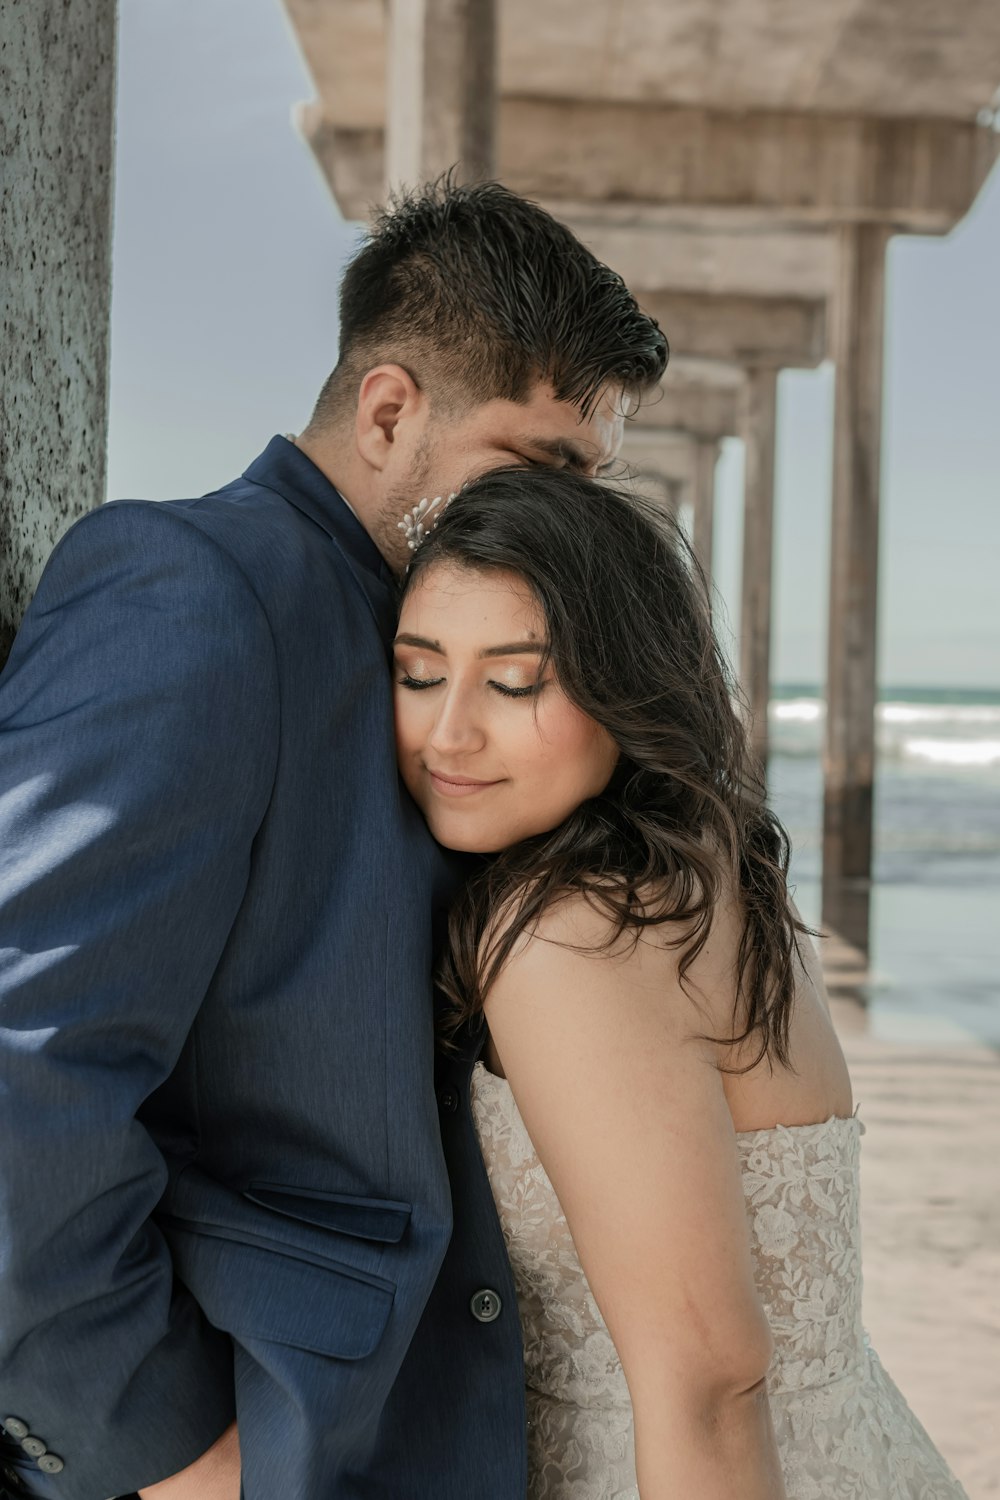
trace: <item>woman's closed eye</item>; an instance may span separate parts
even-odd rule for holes
[[[545,684],[539,683],[523,686],[513,686],[491,679],[485,684],[503,697],[519,699],[537,696]],[[445,677],[427,678],[419,678],[405,671],[398,679],[398,684],[412,691],[421,691],[441,685],[445,682]]]
[[[544,685],[543,683],[537,683],[526,686],[515,687],[492,680],[487,685],[505,697],[514,698],[526,698],[536,696]]]

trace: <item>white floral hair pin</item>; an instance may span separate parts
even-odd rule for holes
[[[430,532],[434,529],[447,506],[456,496],[458,492],[452,492],[445,500],[441,495],[432,500],[424,498],[409,512],[405,513],[402,521],[398,523],[398,529],[405,533],[408,549],[413,553]],[[427,518],[435,511],[439,512],[429,524]]]

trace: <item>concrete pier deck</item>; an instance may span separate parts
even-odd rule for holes
[[[864,1318],[878,1355],[968,1491],[970,1500],[996,1500],[1000,1492],[1000,1058],[994,1050],[974,1043],[941,1046],[884,1040],[872,1034],[865,1009],[849,996],[852,985],[863,981],[863,961],[845,945],[829,939],[824,954],[834,1016],[852,1073],[855,1099],[867,1128],[862,1147],[862,1204],[865,1284]]]

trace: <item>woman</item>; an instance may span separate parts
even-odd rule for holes
[[[403,778],[441,844],[487,856],[453,914],[443,980],[458,1025],[484,1018],[489,1032],[473,1080],[473,1110],[517,1281],[527,1369],[531,1500],[735,1500],[946,1500],[964,1493],[870,1350],[861,1332],[857,1169],[860,1126],[814,952],[786,889],[788,839],[762,801],[695,565],[676,525],[629,495],[570,474],[505,470],[471,484],[423,537],[431,505],[406,518],[417,544],[406,583],[395,650],[398,754]]]

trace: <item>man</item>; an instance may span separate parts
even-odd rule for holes
[[[197,501],[114,503],[84,518],[55,549],[0,683],[0,1194],[0,1416],[9,1493],[93,1500],[135,1491],[151,1500],[517,1499],[524,1491],[523,1377],[515,1295],[466,1106],[467,1057],[433,1080],[432,941],[457,876],[396,780],[386,648],[394,627],[393,576],[407,560],[402,514],[499,464],[557,464],[596,474],[616,459],[624,405],[660,379],[667,345],[619,281],[548,215],[494,184],[463,189],[444,183],[402,200],[380,218],[343,280],[340,359],[301,438],[276,438],[238,481]]]

